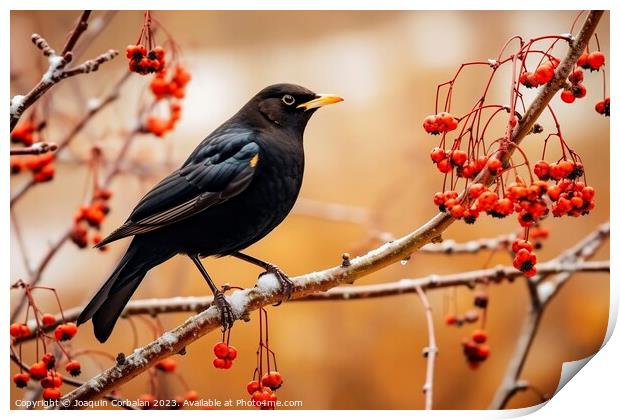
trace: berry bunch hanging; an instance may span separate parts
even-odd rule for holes
[[[253,405],[263,410],[271,410],[276,408],[278,399],[275,391],[281,387],[283,383],[283,379],[277,368],[277,363],[275,354],[269,347],[269,333],[267,312],[264,308],[260,308],[259,313],[259,327],[260,331],[259,338],[259,345],[256,353],[257,359],[257,365],[254,371],[252,380],[247,384],[246,389],[251,399]]]
[[[536,256],[533,251],[534,245],[529,239],[529,231],[550,214],[556,217],[585,215],[594,208],[594,189],[586,183],[584,164],[578,154],[568,145],[552,107],[547,107],[557,129],[545,138],[541,156],[533,166],[527,153],[512,141],[511,136],[525,109],[520,89],[541,87],[555,78],[561,60],[552,54],[554,47],[561,41],[571,42],[571,37],[564,35],[554,35],[534,38],[527,42],[522,42],[513,54],[506,53],[508,43],[496,59],[466,63],[460,67],[453,79],[438,86],[434,114],[425,118],[422,125],[427,134],[440,135],[439,144],[430,151],[430,158],[443,178],[443,189],[434,195],[433,201],[440,211],[449,213],[451,217],[473,225],[482,214],[495,218],[505,218],[514,214],[523,231],[522,241],[515,244],[513,265],[530,277],[535,275]],[[455,84],[463,69],[470,66],[489,66],[490,72],[484,92],[469,111],[457,117],[451,109]],[[565,103],[586,96],[584,81],[584,69],[603,70],[606,57],[599,51],[584,54],[565,82],[566,87],[561,95]],[[486,103],[487,94],[495,79],[497,72],[503,66],[510,66],[517,71],[513,73],[511,102],[507,105]],[[504,134],[492,142],[485,140],[492,123],[503,114],[507,114]],[[547,143],[556,139],[561,149],[560,155],[550,158]],[[597,112],[605,115],[609,113],[609,98],[596,105]],[[530,135],[540,134],[544,129],[537,124]],[[442,109],[439,108],[444,87],[448,87]],[[503,152],[511,147],[516,149],[515,156],[509,156]],[[459,320],[456,316],[446,321],[456,325]],[[529,63],[535,63],[533,70],[527,71]],[[542,42],[550,42],[551,46],[541,46]]]
[[[145,11],[144,16],[144,22],[140,34],[136,43],[126,47],[126,56],[129,60],[129,71],[144,75],[159,72],[166,68],[165,51],[163,47],[155,44],[152,28],[152,19],[150,11]]]
[[[101,226],[110,211],[109,201],[112,196],[111,190],[99,184],[98,175],[102,153],[101,149],[96,146],[91,149],[91,159],[89,163],[91,172],[93,179],[93,191],[91,197],[82,205],[78,209],[74,215],[73,220],[73,225],[70,234],[70,238],[72,242],[82,249],[87,247],[90,242],[93,246],[98,244],[102,239],[100,232]],[[100,250],[105,251],[106,247],[101,247]],[[91,232],[89,241],[89,231]]]
[[[26,320],[22,323],[15,323],[10,326],[11,346],[13,354],[19,362],[20,371],[13,376],[13,382],[19,389],[27,386],[31,380],[38,381],[43,389],[42,396],[45,401],[57,401],[61,396],[60,387],[63,382],[63,377],[57,370],[57,365],[63,361],[66,372],[73,376],[79,375],[81,369],[79,361],[72,359],[66,343],[74,338],[78,331],[77,327],[74,323],[65,321],[64,316],[58,295],[55,289],[41,286],[31,286],[20,280],[11,287],[23,290],[28,305],[26,313]],[[58,308],[60,312],[60,318],[50,313],[43,313],[35,301],[33,291],[44,291],[51,292],[58,303]],[[28,365],[22,358],[23,339],[34,338],[37,343],[35,355],[36,361]],[[49,349],[51,343],[60,351],[61,357],[60,361]],[[33,315],[35,328],[31,328],[28,321],[28,315]],[[53,325],[57,325],[52,336],[46,333]],[[44,354],[39,353],[41,347]],[[17,350],[13,349],[17,344]]]

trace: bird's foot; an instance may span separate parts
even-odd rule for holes
[[[269,264],[265,267],[266,271],[260,274],[259,277],[268,274],[273,274],[281,285],[285,299],[283,300],[290,300],[294,286],[294,282],[290,280],[287,274],[285,274],[277,265]],[[278,303],[274,304],[274,306],[278,306],[284,301],[279,301]]]
[[[217,290],[214,295],[214,302],[220,311],[221,322],[222,328],[225,331],[230,329],[233,325],[235,318],[230,304],[225,297],[221,290]]]

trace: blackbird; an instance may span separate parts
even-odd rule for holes
[[[304,168],[303,132],[310,118],[316,110],[322,106],[342,101],[339,96],[318,94],[295,84],[275,84],[260,91],[232,117],[202,141],[191,154],[182,166],[162,180],[140,200],[126,222],[97,245],[99,247],[128,236],[134,236],[125,254],[114,271],[78,317],[78,325],[93,319],[95,337],[104,343],[109,337],[119,316],[148,271],[177,254],[187,255],[194,263],[210,287],[220,311],[223,329],[230,328],[235,320],[230,305],[202,265],[200,258],[211,256],[232,256],[261,267],[276,276],[287,296],[290,297],[292,282],[277,266],[250,256],[240,251],[260,240],[282,222],[294,205],[301,188]]]

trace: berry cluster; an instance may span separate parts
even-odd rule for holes
[[[160,46],[156,46],[147,52],[146,46],[140,44],[136,45],[128,45],[126,49],[126,55],[129,60],[129,71],[144,75],[158,72],[165,69],[165,52],[164,48]]]
[[[458,125],[458,119],[449,113],[445,112],[440,113],[435,115],[430,115],[425,118],[423,122],[423,127],[427,133],[434,135],[438,135],[441,133],[446,133],[452,131],[456,129]]]
[[[181,105],[180,100],[184,98],[186,86],[191,79],[191,75],[183,65],[177,63],[170,77],[167,76],[168,71],[164,70],[156,74],[150,84],[150,89],[155,97],[156,102],[166,100],[168,103],[168,115],[165,117],[156,116],[152,115],[147,118],[145,130],[159,137],[174,129],[181,116]]]
[[[454,325],[460,327],[467,323],[472,324],[476,323],[481,317],[481,326],[472,332],[471,337],[462,339],[462,343],[463,351],[469,365],[472,369],[476,369],[479,365],[489,357],[490,353],[489,347],[486,343],[488,339],[488,335],[484,328],[489,301],[489,295],[483,290],[478,290],[474,295],[473,304],[475,308],[467,311],[464,315],[455,315],[450,313],[445,315],[444,321],[446,325],[450,326]],[[482,315],[482,317],[479,316],[479,310]]]
[[[19,156],[12,156],[10,162],[11,174],[16,175],[27,169],[31,171],[33,177],[33,181],[39,183],[50,181],[52,180],[55,174],[55,169],[53,164],[55,157],[54,153],[49,152],[41,155]]]
[[[155,75],[150,84],[150,90],[158,101],[165,98],[173,98],[180,99],[184,98],[186,86],[191,79],[191,74],[183,65],[179,64],[174,67],[174,70],[169,78],[166,70],[160,71]]]
[[[146,11],[144,15],[144,22],[140,34],[136,43],[132,45],[128,45],[126,49],[126,56],[129,60],[129,71],[144,75],[158,72],[166,69],[165,51],[163,47],[156,45],[151,27],[152,21],[150,11]]]
[[[534,72],[525,71],[520,75],[519,82],[527,88],[534,88],[545,84],[552,80],[556,69],[560,62],[558,58],[549,55],[548,60],[538,66]]]
[[[9,328],[12,339],[11,349],[18,342],[19,350],[13,354],[19,355],[20,372],[13,376],[13,381],[18,388],[25,388],[31,379],[38,381],[43,389],[43,399],[48,400],[58,400],[61,396],[60,387],[63,382],[62,375],[55,369],[58,363],[65,361],[64,369],[71,375],[76,376],[80,374],[81,368],[79,361],[72,359],[69,353],[62,343],[74,338],[77,333],[77,327],[74,323],[65,321],[59,299],[55,289],[39,286],[33,287],[19,280],[11,288],[18,289],[23,289],[28,305],[27,313],[33,314],[36,327],[34,331],[25,323],[13,323]],[[43,313],[36,304],[32,292],[36,290],[43,290],[53,292],[58,303],[61,314],[60,318],[50,313]],[[28,366],[21,358],[23,340],[34,337],[37,341],[36,352],[36,361]],[[47,350],[50,343],[58,347],[63,356],[61,360],[57,360],[56,356]],[[56,324],[57,326],[52,337],[45,332],[50,329]],[[44,354],[39,358],[39,346],[43,347]]]
[[[484,330],[475,330],[472,334],[470,339],[463,338],[462,342],[463,352],[467,360],[469,366],[473,369],[477,369],[481,363],[488,359],[490,355],[490,348],[486,343],[488,336]]]
[[[600,101],[595,104],[595,111],[600,114],[609,117],[610,115],[610,97],[606,97],[605,99]]]
[[[533,251],[533,245],[529,241],[522,239],[515,240],[512,245],[512,251],[514,252],[515,256],[513,260],[513,266],[517,269],[522,272],[528,277],[533,277],[536,273],[535,265],[537,261],[536,255]]]
[[[213,361],[214,367],[220,369],[229,369],[232,367],[232,363],[236,358],[238,353],[236,347],[230,346],[224,342],[220,342],[215,344],[213,351],[216,357]]]
[[[434,195],[433,201],[440,211],[449,213],[451,217],[473,225],[483,213],[494,218],[504,218],[514,213],[519,224],[524,230],[523,240],[532,247],[515,249],[514,266],[530,276],[535,274],[536,255],[532,252],[533,246],[529,239],[529,229],[535,226],[551,212],[555,217],[584,215],[593,209],[594,189],[585,183],[585,169],[578,154],[569,147],[560,130],[560,126],[553,111],[549,106],[549,111],[556,124],[557,132],[548,135],[544,142],[542,158],[532,167],[524,150],[512,142],[511,136],[521,117],[516,108],[526,106],[515,99],[523,96],[520,91],[521,85],[531,89],[545,84],[553,79],[560,62],[557,58],[550,54],[551,48],[543,53],[543,49],[533,49],[536,38],[521,46],[514,55],[501,59],[489,61],[491,71],[483,99],[476,102],[472,110],[461,117],[454,117],[450,112],[454,84],[463,67],[457,71],[455,78],[438,86],[435,111],[440,102],[441,86],[448,86],[444,111],[425,118],[423,124],[425,131],[431,134],[442,134],[439,144],[430,151],[431,160],[443,177],[443,189]],[[518,84],[513,80],[513,103],[509,106],[484,103],[485,95],[490,86],[499,67],[516,60],[521,62]],[[604,54],[598,52],[589,54],[568,77],[566,90],[562,93],[564,99],[585,96],[583,68],[598,69],[604,64]],[[489,144],[485,142],[485,133],[493,119],[506,110],[509,114],[503,136]],[[548,141],[556,136],[561,146],[561,157],[557,160],[544,160]],[[526,64],[528,54],[544,54],[534,71],[527,71]],[[511,147],[515,148],[524,161],[520,162],[514,158],[503,153]],[[462,128],[450,147],[448,133],[462,124]],[[597,112],[606,113],[609,109],[609,100],[597,106]],[[520,169],[529,175],[529,182],[524,181],[519,173]],[[531,134],[541,133],[543,128],[537,124]],[[484,65],[481,61],[464,65]],[[489,110],[490,115],[486,121],[482,118]],[[566,37],[558,36],[553,45]],[[459,182],[465,192],[459,193]]]
[[[277,399],[275,391],[282,386],[283,382],[281,374],[276,371],[271,371],[264,374],[260,381],[254,379],[247,384],[246,391],[250,394],[252,403],[256,406],[262,409],[274,409]]]
[[[80,248],[86,248],[89,242],[88,238],[89,228],[95,229],[95,232],[91,235],[90,242],[95,245],[102,241],[102,237],[99,231],[106,216],[110,210],[108,202],[112,195],[111,190],[103,188],[97,188],[93,194],[92,200],[87,204],[80,206],[76,212],[73,219],[73,225],[70,236],[71,240]],[[100,250],[106,250],[103,246]]]
[[[584,75],[583,70],[577,69],[569,74],[568,79],[568,83],[566,83],[563,90],[561,94],[561,98],[563,102],[568,103],[573,103],[576,99],[580,99],[586,96],[587,91],[585,87],[582,83],[584,79]]]
[[[259,345],[256,353],[257,357],[257,364],[253,374],[252,380],[247,384],[246,389],[251,398],[252,404],[262,410],[272,410],[276,408],[278,398],[275,391],[281,387],[283,383],[282,376],[278,371],[275,353],[269,348],[268,327],[268,320],[267,311],[261,307],[259,311]],[[263,369],[265,364],[267,369]]]
[[[12,143],[20,144],[27,147],[32,145],[35,141],[35,137],[38,131],[37,127],[32,119],[28,119],[17,124],[10,134],[10,138]]]
[[[597,71],[601,69],[605,63],[605,55],[599,51],[595,51],[590,53],[586,50],[579,58],[576,64],[577,68],[570,74],[561,94],[561,99],[566,103],[572,103],[576,100],[586,96],[587,91],[583,83],[584,79],[584,70]],[[610,109],[609,105],[610,101],[610,97],[603,97],[605,98],[595,104],[595,111],[600,114],[606,116],[610,116]]]
[[[605,55],[601,51],[597,51],[591,52],[585,51],[579,58],[576,65],[584,69],[588,69],[591,71],[596,71],[600,70],[603,65],[605,65]]]

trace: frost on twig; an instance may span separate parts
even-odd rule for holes
[[[63,48],[63,52],[59,54],[51,47],[45,38],[38,34],[33,34],[31,39],[35,46],[41,50],[44,56],[48,58],[48,68],[36,86],[31,91],[24,95],[16,95],[11,99],[10,106],[10,129],[13,129],[25,111],[32,105],[53,86],[62,80],[76,75],[89,73],[97,70],[101,64],[111,60],[119,53],[115,50],[109,50],[95,58],[86,61],[81,64],[74,67],[68,68],[68,64],[72,61],[73,57],[72,49],[80,36],[86,29],[87,25],[86,23],[90,13],[88,11],[83,13],[78,23],[70,34],[69,38],[70,42]]]
[[[58,145],[54,143],[40,142],[35,143],[28,147],[18,148],[12,148],[10,151],[10,155],[37,155],[49,152],[53,152],[58,149]]]

